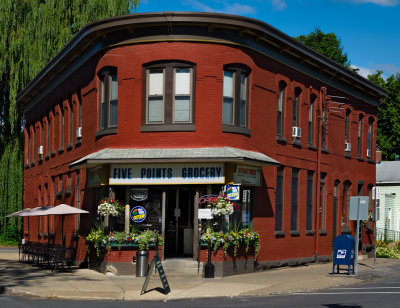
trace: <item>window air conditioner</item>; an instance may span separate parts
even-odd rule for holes
[[[299,127],[292,127],[292,137],[295,137],[300,138],[301,136],[301,128]]]
[[[81,138],[82,136],[82,127],[77,127],[76,132],[76,136],[77,138]]]
[[[371,157],[372,155],[372,154],[371,151],[372,153],[371,149],[367,149],[367,157]]]
[[[350,152],[351,150],[351,143],[345,142],[345,150],[346,152]]]
[[[44,149],[44,148],[42,145],[38,147],[38,153],[39,155],[43,155]]]

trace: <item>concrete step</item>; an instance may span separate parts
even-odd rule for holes
[[[174,275],[181,276],[192,276],[201,277],[203,274],[203,262],[200,262],[200,268],[198,273],[198,262],[192,259],[182,258],[171,258],[169,259],[165,259],[162,263],[165,272],[167,276],[176,276]]]

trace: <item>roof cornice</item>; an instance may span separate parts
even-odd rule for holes
[[[241,16],[213,13],[191,12],[160,12],[156,13],[137,13],[129,15],[118,16],[93,22],[83,27],[71,40],[35,77],[17,96],[17,102],[25,106],[34,104],[48,93],[64,79],[75,71],[89,59],[102,50],[115,46],[116,41],[111,45],[103,39],[109,32],[126,31],[132,33],[139,28],[162,27],[168,35],[162,37],[158,40],[181,40],[178,35],[174,38],[174,27],[184,24],[188,26],[199,27],[208,27],[211,38],[216,39],[212,35],[213,28],[222,28],[236,31],[238,36],[247,35],[246,39],[251,37],[254,42],[242,39],[248,48],[258,50],[255,46],[261,42],[276,49],[287,57],[295,57],[301,63],[306,62],[328,75],[323,82],[329,82],[330,78],[336,88],[339,81],[352,88],[357,88],[359,92],[364,92],[375,99],[367,101],[372,105],[376,105],[379,99],[387,95],[386,91],[359,75],[315,51],[275,28],[261,21]],[[40,92],[47,88],[39,97],[32,101]],[[68,70],[61,78],[59,73]]]

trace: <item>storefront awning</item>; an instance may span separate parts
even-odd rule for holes
[[[88,155],[70,164],[70,169],[93,167],[97,165],[123,163],[154,163],[177,162],[227,162],[247,164],[256,166],[273,165],[279,165],[279,162],[262,153],[229,147],[209,147],[207,148],[163,148],[135,149],[112,149],[106,148]]]

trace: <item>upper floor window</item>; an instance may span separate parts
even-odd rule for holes
[[[371,117],[370,116],[368,123],[367,143],[367,156],[368,158],[372,158],[372,150],[373,126],[374,119]]]
[[[65,123],[63,106],[61,104],[60,111],[60,146],[58,150],[58,152],[62,152],[64,149],[64,136],[65,130],[64,132],[65,126],[64,128]]]
[[[249,75],[250,69],[246,66],[237,64],[235,65],[228,65],[224,66],[223,77],[223,91],[222,114],[222,123],[225,129],[227,125],[245,128],[248,128],[248,112],[249,108],[248,99],[248,93]]]
[[[293,102],[293,125],[291,126],[295,127],[299,127],[299,113],[300,101],[301,89],[298,87],[296,87],[294,93],[295,96]]]
[[[285,97],[287,84],[283,81],[279,81],[279,90],[277,104],[277,135],[279,136],[283,136],[284,130],[284,113]]]
[[[346,110],[345,121],[345,143],[349,143],[350,141],[350,111],[351,113],[350,109],[348,109]]]
[[[310,99],[309,111],[308,120],[308,144],[310,145],[314,145],[314,124],[315,110],[315,102],[317,97],[315,94],[311,94]]]
[[[74,126],[73,109],[73,104],[70,104],[69,107],[69,144],[72,145],[73,141],[73,130]]]
[[[358,124],[358,145],[357,143],[358,149],[358,157],[362,157],[362,128],[363,116],[364,115],[360,114]]]
[[[47,120],[47,155],[50,156],[51,148],[51,126],[50,117],[48,117]]]
[[[117,118],[118,96],[118,86],[117,73],[116,68],[110,68],[108,67],[103,69],[99,73],[99,100],[100,104],[99,109],[100,113],[99,118],[99,129],[105,129],[112,128],[117,126]]]
[[[325,150],[327,150],[327,110],[326,106],[323,106],[322,109],[321,128],[321,148]]]
[[[146,67],[145,72],[145,89],[146,97],[143,120],[145,125],[150,125],[146,128],[149,130],[157,129],[155,125],[164,125],[158,129],[184,130],[189,128],[194,129],[190,126],[186,126],[194,123],[194,65],[183,62],[169,62],[167,63],[154,64]]]

